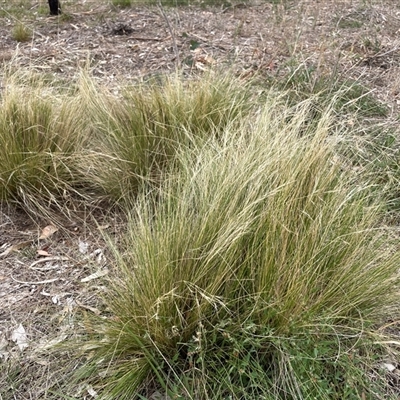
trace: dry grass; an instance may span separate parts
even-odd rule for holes
[[[4,139],[0,159],[11,163],[0,172],[3,199],[0,211],[0,254],[11,245],[31,241],[29,245],[0,258],[0,395],[1,399],[30,398],[35,399],[84,398],[95,393],[85,378],[79,386],[68,382],[70,375],[84,361],[67,352],[60,357],[50,356],[44,346],[53,339],[60,340],[90,326],[90,313],[107,311],[98,296],[106,287],[98,278],[86,283],[79,281],[105,266],[96,262],[99,253],[115,274],[114,265],[131,266],[133,244],[139,241],[132,232],[122,244],[127,226],[119,209],[98,206],[104,198],[122,199],[129,205],[131,195],[147,186],[149,179],[138,179],[129,150],[134,113],[151,114],[146,130],[164,132],[170,121],[185,121],[173,135],[191,134],[194,125],[208,122],[207,108],[198,107],[194,98],[197,92],[188,82],[174,81],[178,86],[168,86],[169,80],[158,78],[176,67],[171,36],[160,9],[137,3],[120,9],[108,2],[63,0],[64,18],[49,18],[46,1],[11,1],[0,5],[1,61],[13,58],[14,75],[0,71],[0,100],[2,107]],[[258,5],[246,2],[214,8],[164,8],[175,35],[183,76],[197,75],[206,68],[227,68],[246,82],[251,77],[256,77],[249,108],[264,102],[271,86],[288,90],[286,100],[292,106],[311,97],[312,110],[302,132],[315,127],[326,105],[339,98],[333,113],[335,128],[345,127],[346,134],[340,137],[339,151],[344,171],[357,171],[346,187],[369,187],[369,196],[383,198],[389,212],[381,213],[376,232],[383,232],[382,221],[390,222],[391,238],[386,238],[387,249],[398,239],[400,171],[398,117],[399,70],[397,2],[393,0],[320,2],[318,9],[312,1],[263,1]],[[398,343],[397,309],[379,331],[366,320],[361,333],[358,316],[337,331],[335,321],[319,320],[320,325],[297,324],[320,310],[323,298],[312,292],[306,299],[316,299],[308,314],[282,326],[297,328],[296,340],[276,340],[271,331],[259,325],[260,319],[239,324],[223,317],[216,323],[208,309],[230,312],[233,304],[209,295],[197,285],[181,285],[181,299],[173,294],[160,298],[160,307],[191,301],[188,310],[198,310],[204,321],[172,362],[162,351],[172,344],[160,332],[156,335],[164,347],[150,342],[141,367],[155,359],[162,370],[149,368],[149,376],[158,376],[143,389],[144,397],[166,392],[159,385],[167,384],[172,397],[193,396],[197,393],[213,393],[213,398],[224,398],[227,390],[238,395],[245,382],[267,382],[257,351],[272,345],[280,377],[300,399],[299,390],[309,391],[317,398],[333,399],[333,386],[341,398],[376,398],[386,384],[384,398],[398,398],[397,368],[390,374],[382,362],[398,367],[397,352],[388,354],[380,334],[388,332],[392,343]],[[220,142],[212,149],[205,145],[210,162],[195,152],[198,170],[187,157],[182,188],[173,179],[151,208],[144,198],[137,212],[145,214],[168,204],[172,211],[180,207],[181,192],[172,199],[173,188],[192,195],[194,207],[199,199],[210,202],[211,190],[205,192],[200,172],[219,161],[216,153],[224,143]],[[160,225],[147,235],[152,239],[155,230],[170,259],[197,265],[204,260],[172,254],[178,236],[169,222],[160,219]],[[219,136],[228,126],[222,115],[234,116],[244,97],[236,97],[231,109],[228,98],[222,98],[210,125]],[[176,226],[188,235],[184,244],[209,232],[189,209]],[[10,337],[20,322],[26,328],[30,346],[22,352]],[[29,42],[16,42],[11,35],[17,20],[34,32]],[[151,76],[152,85],[140,85],[138,93],[131,87],[121,96],[121,84],[140,76]],[[21,146],[10,133],[22,131],[29,133],[31,148],[9,152],[7,146]],[[37,249],[54,255],[68,257],[68,261],[42,261],[37,270],[29,267],[37,260]],[[303,310],[295,296],[286,295],[287,307],[273,317],[280,323],[279,316]],[[63,229],[44,242],[37,239],[43,226],[55,221]],[[155,173],[161,165],[160,154],[152,154],[150,165],[153,188],[164,180]],[[284,249],[303,238],[277,225],[272,226],[285,238]],[[209,209],[206,218],[233,229],[237,214],[227,221]],[[288,276],[278,293],[285,293],[285,287],[299,283],[300,293],[307,292],[307,282]],[[81,65],[88,65],[97,84],[78,80]],[[209,240],[202,248],[224,250],[232,235],[225,234],[213,248]],[[240,189],[231,191],[227,200],[248,196]],[[122,25],[135,29],[131,35],[116,35]],[[260,399],[258,389],[247,390],[244,396]],[[240,293],[258,288],[245,280]],[[238,183],[248,184],[243,170],[237,173]],[[102,239],[104,230],[114,239],[107,246]],[[216,183],[221,179],[216,168],[209,173]],[[82,241],[90,247],[87,254],[80,253]],[[167,104],[166,115],[157,112],[165,100]],[[132,216],[130,228],[143,225]],[[131,107],[134,102],[143,102],[147,109]],[[107,251],[114,246],[119,263]],[[234,167],[243,154],[238,154],[229,165]],[[86,158],[76,157],[82,144]],[[226,175],[232,177],[235,168],[226,168]],[[200,228],[192,234],[192,219]],[[182,372],[181,376],[168,375],[168,371]],[[118,145],[116,131],[124,133]],[[249,209],[245,207],[237,215],[245,216]],[[169,228],[172,237],[161,240]],[[355,297],[358,292],[358,281],[353,283]],[[303,245],[314,243],[311,234]],[[171,92],[181,101],[171,102]],[[358,215],[370,215],[368,207]],[[224,83],[221,93],[232,88]],[[219,187],[212,192],[222,198]],[[17,120],[16,131],[8,129]],[[359,362],[357,369],[347,359]],[[225,287],[217,279],[214,287]],[[284,125],[294,120],[291,113]],[[201,360],[215,360],[211,366]],[[34,284],[56,278],[55,282]],[[22,73],[27,66],[30,78]],[[301,261],[300,250],[294,260]],[[185,320],[177,313],[177,322]],[[16,113],[9,113],[11,103]],[[190,87],[189,102],[185,102]]]
[[[85,185],[103,193],[115,201],[122,203],[130,200],[139,190],[149,185],[157,185],[163,178],[163,173],[173,166],[176,152],[179,148],[198,144],[220,134],[228,124],[232,124],[244,115],[251,108],[247,102],[250,96],[247,84],[241,84],[229,75],[212,74],[186,82],[178,75],[154,80],[149,82],[138,82],[124,89],[122,96],[117,96],[95,85],[94,81],[86,76],[82,77],[81,92],[88,105],[88,124],[92,125],[91,141],[88,154],[83,158],[81,163],[82,175],[86,177]]]
[[[22,74],[18,72],[8,76],[4,83],[6,87],[2,94],[0,116],[0,156],[2,160],[2,169],[0,173],[0,196],[2,200],[16,203],[22,206],[32,215],[51,216],[51,207],[55,207],[60,211],[64,208],[62,204],[69,200],[72,193],[77,193],[76,187],[80,186],[76,165],[88,138],[88,129],[82,109],[82,102],[78,95],[74,96],[65,89],[63,94],[58,87],[52,88],[41,75],[33,73]]]
[[[379,359],[387,352],[381,345],[371,345],[376,338],[374,326],[396,314],[398,254],[394,254],[385,231],[377,226],[380,216],[380,203],[371,198],[368,188],[352,185],[353,178],[344,173],[334,151],[336,136],[332,133],[329,112],[324,112],[316,125],[309,123],[310,101],[289,110],[270,94],[257,122],[225,130],[220,137],[192,150],[181,148],[180,169],[168,179],[154,197],[146,191],[131,207],[128,235],[122,248],[115,246],[117,273],[106,299],[110,313],[87,325],[78,348],[88,354],[89,359],[80,372],[80,378],[91,383],[106,398],[131,398],[136,395],[151,396],[151,385],[171,396],[194,399],[235,398],[285,399],[288,394],[294,399],[317,398],[350,399],[365,395],[383,399],[387,396],[386,381],[381,377],[373,382],[364,376],[374,369],[374,361],[362,358],[363,351],[373,351]]]
[[[18,22],[14,27],[12,33],[12,37],[18,42],[26,42],[30,40],[32,36],[32,32],[30,28],[27,27],[27,26],[20,22]]]

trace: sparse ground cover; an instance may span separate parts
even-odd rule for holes
[[[77,399],[103,397],[114,399],[397,399],[399,395],[399,348],[398,244],[400,159],[398,121],[400,8],[394,0],[337,2],[288,1],[203,2],[63,1],[61,17],[48,17],[47,1],[0,2],[1,69],[0,78],[0,399]]]

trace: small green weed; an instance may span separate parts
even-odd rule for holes
[[[47,4],[46,5],[42,4],[38,7],[37,11],[40,16],[48,16],[49,14],[49,8]]]
[[[59,17],[60,21],[63,22],[68,22],[73,20],[73,18],[72,14],[68,13],[63,11],[63,12]]]
[[[122,7],[130,7],[132,4],[132,0],[112,0],[112,4],[113,6]]]
[[[358,29],[362,27],[363,25],[364,24],[360,21],[354,19],[348,18],[340,18],[337,23],[338,28],[343,29]]]

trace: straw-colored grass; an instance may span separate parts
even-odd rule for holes
[[[18,21],[14,26],[12,30],[12,38],[18,42],[25,42],[31,40],[32,36],[32,30],[22,22]]]
[[[124,89],[123,95],[117,95],[98,86],[83,71],[80,79],[68,91],[61,83],[47,82],[44,76],[15,71],[7,74],[4,93],[1,98],[0,123],[0,157],[2,164],[0,175],[0,199],[22,203],[32,214],[47,215],[51,207],[63,208],[73,195],[94,202],[104,199],[120,202],[129,202],[143,186],[159,184],[165,171],[171,168],[177,150],[180,146],[192,144],[218,134],[224,126],[238,119],[249,107],[246,101],[249,92],[232,79],[211,76],[185,83],[177,76],[146,83]]]
[[[87,137],[87,133],[79,96],[72,96],[52,87],[42,78],[30,72],[26,74],[22,71],[6,76],[4,87],[0,101],[0,157],[1,161],[0,180],[0,200],[16,202],[26,207],[27,211],[35,212],[41,209],[45,214],[45,210],[70,194],[70,190],[76,183],[77,178],[76,160],[81,152]]]
[[[172,76],[141,83],[125,88],[122,95],[118,96],[99,87],[88,76],[82,76],[81,89],[87,101],[89,119],[93,129],[92,140],[89,153],[82,164],[83,175],[87,176],[87,185],[110,196],[114,201],[125,202],[137,194],[138,190],[148,185],[158,185],[164,172],[171,168],[177,150],[182,146],[188,146],[218,135],[228,125],[242,117],[249,108],[248,100],[249,92],[246,84],[240,84],[230,76],[210,75],[187,82],[178,76]]]
[[[394,312],[397,300],[396,279],[399,257],[378,225],[380,203],[369,197],[367,188],[354,186],[354,178],[343,167],[333,151],[336,139],[328,111],[322,114],[318,124],[309,124],[309,101],[289,110],[272,96],[261,112],[257,122],[225,130],[216,141],[213,136],[200,147],[180,149],[180,170],[166,180],[155,196],[145,193],[131,206],[129,227],[124,248],[115,249],[118,265],[107,296],[108,314],[87,324],[86,343],[80,344],[89,359],[78,375],[94,386],[105,398],[120,399],[147,398],[156,391],[180,399],[328,399],[387,398],[388,392],[382,371],[376,367],[386,351],[377,341],[374,326]]]

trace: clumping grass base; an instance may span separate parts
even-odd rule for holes
[[[5,89],[0,98],[0,157],[1,161],[0,182],[0,200],[14,202],[24,207],[29,213],[45,215],[49,213],[50,207],[68,201],[71,193],[75,192],[74,187],[79,185],[77,161],[82,153],[88,135],[84,118],[81,109],[81,98],[57,87],[51,87],[42,76],[29,72],[20,71],[19,73],[8,73],[5,80]]]
[[[94,203],[105,200],[112,204],[129,202],[143,187],[159,185],[165,172],[174,167],[176,153],[181,146],[193,146],[213,136],[218,136],[223,127],[236,121],[250,109],[247,101],[249,94],[247,88],[228,76],[210,76],[185,83],[178,75],[150,82],[136,82],[135,86],[125,87],[119,96],[99,86],[83,70],[73,85],[67,88],[59,83],[47,82],[46,78],[31,71],[23,72],[7,72],[4,92],[0,99],[0,157],[2,164],[0,175],[0,200],[16,202],[21,205],[32,215],[49,216],[51,208],[66,213],[76,199]]]
[[[131,205],[129,227],[123,248],[115,249],[118,268],[106,300],[109,314],[87,323],[82,347],[89,360],[77,375],[92,383],[105,398],[121,399],[146,398],[158,390],[172,398],[189,399],[327,399],[388,398],[384,371],[377,367],[386,350],[376,334],[376,325],[394,312],[399,255],[394,252],[383,231],[377,228],[380,205],[369,196],[366,187],[356,187],[350,172],[345,171],[334,151],[335,138],[328,109],[315,124],[309,124],[309,102],[298,105],[294,110],[283,106],[271,95],[255,122],[224,129],[223,133],[194,148],[182,147],[178,154],[180,168],[166,179],[159,190],[144,193]]]
[[[95,191],[104,193],[118,203],[124,203],[136,195],[138,191],[150,184],[157,186],[163,179],[164,173],[174,166],[176,152],[182,146],[193,146],[214,136],[218,136],[224,127],[240,119],[251,108],[248,103],[249,95],[248,85],[239,82],[228,75],[210,74],[201,78],[186,82],[179,76],[162,77],[145,82],[137,82],[133,85],[125,87],[120,96],[100,88],[86,75],[82,76],[80,87],[85,100],[89,122],[92,127],[90,150],[81,165],[82,175],[86,177],[86,185]]]

